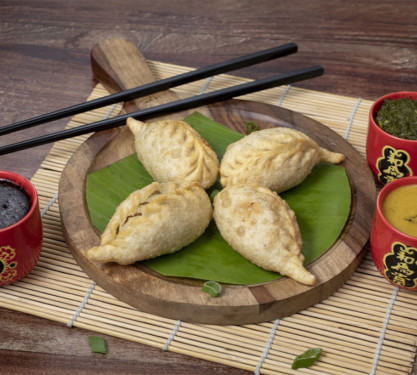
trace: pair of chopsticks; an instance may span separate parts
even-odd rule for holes
[[[74,128],[64,130],[8,145],[0,146],[0,155],[9,153],[85,134],[109,129],[124,125],[129,116],[142,121],[155,117],[231,99],[235,97],[282,85],[289,84],[322,75],[324,71],[320,65],[278,75],[211,92],[145,109],[141,109],[137,111]],[[283,45],[244,56],[165,79],[113,94],[94,100],[79,104],[56,111],[1,127],[0,128],[0,135],[6,134],[70,116],[112,104],[135,99],[162,91],[174,87],[223,73],[253,65],[297,52],[297,45],[293,43]]]

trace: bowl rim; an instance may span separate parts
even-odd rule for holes
[[[34,214],[34,211],[38,209],[38,195],[36,189],[32,183],[27,179],[23,176],[14,172],[4,170],[0,170],[0,180],[8,180],[22,188],[29,195],[31,203],[28,211],[21,219],[14,223],[6,227],[0,229],[0,234],[10,230],[12,230],[26,221]]]
[[[417,246],[417,237],[402,232],[396,228],[387,220],[383,214],[382,209],[383,204],[388,194],[394,190],[400,187],[413,185],[417,185],[417,176],[406,176],[392,181],[385,185],[380,191],[377,197],[376,204],[375,208],[381,220],[384,224],[386,226],[396,234],[401,236],[407,240],[414,242]]]
[[[379,127],[375,121],[375,116],[377,112],[380,108],[383,102],[387,99],[396,99],[408,97],[409,98],[417,101],[417,91],[400,91],[396,92],[392,92],[384,95],[372,103],[369,113],[369,124],[374,127],[375,130],[398,142],[412,146],[414,145],[414,148],[417,144],[417,140],[412,140],[399,137],[393,135],[385,131]]]

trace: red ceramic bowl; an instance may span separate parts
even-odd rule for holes
[[[405,92],[397,92],[388,94],[375,101],[370,110],[369,117],[368,131],[366,145],[366,154],[369,165],[374,174],[383,185],[396,179],[408,176],[417,175],[417,140],[409,140],[396,137],[389,134],[382,130],[375,122],[375,116],[383,103],[387,99],[397,99],[407,97],[413,100],[417,100],[417,92],[403,91]]]
[[[42,230],[42,225],[39,207],[37,192],[31,183],[22,176],[12,172],[0,170],[0,179],[4,180],[8,180],[21,187],[29,195],[30,201],[29,210],[23,218],[7,227],[0,229],[0,285],[10,284],[19,280],[28,274],[36,264],[39,258],[42,246],[42,241],[43,237]]]
[[[380,192],[377,199],[370,240],[371,253],[375,264],[382,275],[391,283],[405,289],[417,291],[417,237],[405,234],[400,231],[390,224],[384,216],[382,210],[383,205],[386,198],[389,193],[402,186],[413,185],[417,186],[417,176],[411,176],[395,180],[384,186]]]

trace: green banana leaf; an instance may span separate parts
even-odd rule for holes
[[[350,211],[351,193],[349,182],[343,167],[322,163],[314,168],[312,172],[303,183],[292,189],[280,194],[294,211],[296,215],[303,241],[302,251],[306,258],[305,264],[310,263],[326,252],[337,239],[344,227]],[[185,277],[233,284],[246,285],[257,284],[275,280],[281,277],[279,274],[261,269],[248,261],[230,247],[222,237],[213,221],[202,236],[192,244],[175,253],[142,262],[151,269],[165,276]],[[130,193],[154,181],[134,154],[107,167],[90,174],[87,179],[86,198],[92,223],[99,231],[103,231],[116,208]],[[224,153],[227,145],[240,139],[244,136],[198,113],[194,114],[184,119],[208,141],[220,159]],[[222,189],[218,181],[208,192]],[[122,179],[124,184],[117,183]]]

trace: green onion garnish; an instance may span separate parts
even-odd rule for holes
[[[89,336],[88,339],[89,344],[92,352],[94,353],[98,353],[105,354],[107,353],[105,340],[101,337],[95,336]]]
[[[254,122],[246,122],[245,125],[248,133],[252,133],[252,132],[260,130],[259,129],[259,125]]]
[[[292,365],[292,369],[295,369],[309,367],[313,365],[319,358],[322,352],[322,348],[312,348],[314,349],[309,349],[300,355],[296,357]]]
[[[211,295],[211,297],[215,298],[218,297],[222,289],[221,285],[215,281],[207,281],[203,284],[202,291]]]

